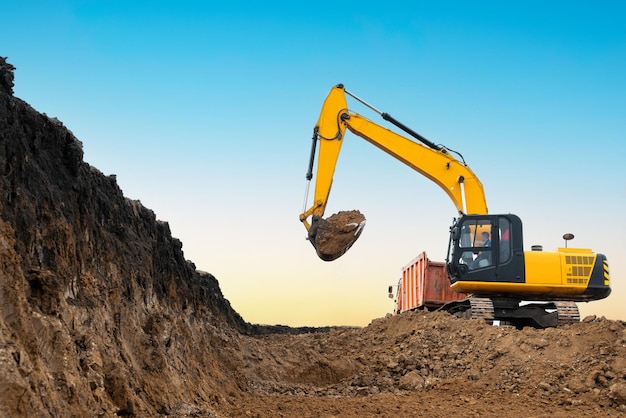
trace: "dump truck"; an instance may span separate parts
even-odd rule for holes
[[[402,273],[397,285],[395,296],[395,305],[394,312],[398,314],[404,312],[419,309],[432,311],[440,308],[449,302],[465,299],[468,295],[451,289],[445,263],[432,261],[428,257],[426,252],[422,252],[402,268]],[[393,286],[389,286],[389,297],[394,298]]]

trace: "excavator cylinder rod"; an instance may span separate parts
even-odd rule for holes
[[[387,113],[382,113],[381,115],[383,119],[391,123],[429,147],[436,150],[440,150],[444,148],[439,145],[435,144],[421,135],[405,125]]]

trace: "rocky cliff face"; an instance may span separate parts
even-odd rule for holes
[[[237,377],[230,360],[221,349],[230,334],[256,330],[232,310],[212,275],[198,271],[183,255],[181,242],[172,236],[167,223],[158,220],[152,211],[124,197],[113,176],[106,176],[83,160],[82,143],[58,120],[39,113],[23,101],[13,96],[13,66],[0,57],[0,364],[0,416],[88,416],[113,411],[119,414],[146,414],[166,413],[174,405],[202,401],[210,403],[216,386],[237,388]]]

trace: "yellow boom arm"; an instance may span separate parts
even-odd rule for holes
[[[420,141],[425,142],[428,146],[423,145],[383,127],[356,113],[349,111],[347,107],[346,94],[350,95],[375,111],[379,112],[344,89],[341,84],[333,88],[324,102],[320,116],[314,130],[313,145],[307,179],[311,180],[314,163],[316,142],[319,141],[319,151],[313,205],[299,216],[308,231],[312,225],[307,220],[311,215],[323,216],[330,191],[338,157],[343,141],[346,128],[354,134],[364,139],[428,178],[441,187],[451,199],[460,215],[471,214],[487,214],[487,205],[482,184],[469,167],[452,156],[447,149],[433,144],[399,123],[385,113],[381,113],[384,119],[388,120],[417,137]]]

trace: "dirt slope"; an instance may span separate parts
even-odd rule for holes
[[[124,197],[113,176],[106,176],[83,161],[82,143],[59,121],[37,112],[25,102],[13,96],[13,67],[0,57],[0,417],[106,417],[125,416],[266,417],[473,416],[535,416],[572,417],[622,416],[626,411],[626,327],[623,322],[594,318],[564,328],[543,330],[492,327],[478,321],[461,320],[442,313],[415,312],[375,320],[365,328],[294,328],[249,324],[233,310],[211,274],[198,271],[184,256],[181,242],[172,237],[168,226],[140,203]]]
[[[264,404],[264,409],[246,406],[253,416],[424,416],[441,417],[456,414],[463,416],[589,416],[622,416],[626,393],[626,328],[624,323],[598,318],[587,318],[584,322],[557,329],[538,330],[530,328],[519,330],[509,327],[492,327],[480,321],[455,318],[445,313],[410,312],[397,316],[378,319],[363,329],[336,329],[325,335],[266,336],[259,339],[247,362],[246,370],[252,392],[263,395],[256,401]]]

